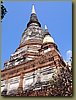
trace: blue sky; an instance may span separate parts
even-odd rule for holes
[[[50,33],[54,39],[56,44],[57,44],[58,48],[59,49],[62,56],[66,61],[67,57],[67,52],[70,51],[71,53],[72,47],[72,2],[50,2],[52,1],[46,2],[18,2],[20,1],[16,2],[12,2],[13,1],[9,2],[4,2],[4,6],[5,6],[8,12],[7,13],[4,18],[2,22],[2,70],[3,68],[3,63],[8,60],[9,60],[11,54],[14,53],[14,52],[19,45],[21,38],[22,34],[24,31],[30,18],[31,12],[31,8],[33,3],[35,6],[37,17],[39,21],[40,22],[43,29],[44,29],[44,25],[46,24]]]

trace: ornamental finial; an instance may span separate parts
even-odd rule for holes
[[[36,14],[34,5],[32,5],[32,15],[33,13]]]

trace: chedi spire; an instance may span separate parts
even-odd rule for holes
[[[45,24],[45,30],[48,30],[47,26]]]
[[[32,14],[36,14],[35,8],[33,4],[32,7]]]
[[[29,22],[28,21],[27,27],[28,27],[33,23],[37,24],[40,28],[41,26],[41,25],[38,20],[35,9],[34,5],[32,5],[32,10]]]

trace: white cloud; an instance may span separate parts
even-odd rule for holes
[[[72,56],[72,52],[73,51],[69,50],[66,52],[66,60],[69,61]]]

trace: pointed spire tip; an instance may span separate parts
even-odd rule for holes
[[[32,6],[32,15],[33,13],[36,14],[34,4]]]
[[[46,25],[45,26],[45,30],[47,30],[48,29]]]

